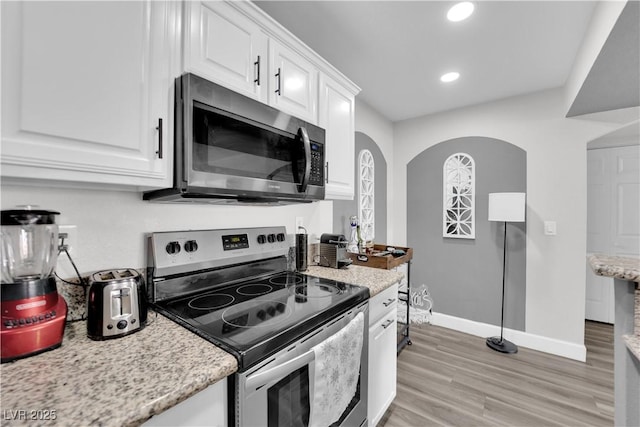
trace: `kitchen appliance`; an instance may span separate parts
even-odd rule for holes
[[[192,74],[186,74],[176,79],[174,182],[173,188],[147,192],[142,196],[146,200],[165,202],[275,204],[310,202],[324,199],[325,191],[324,169],[325,165],[324,155],[325,133],[323,129]]]
[[[363,313],[364,325],[368,324],[368,289],[327,279],[286,271],[289,245],[284,227],[261,227],[257,228],[152,233],[149,238],[148,283],[153,307],[162,314],[235,356],[238,361],[238,372],[230,379],[233,419],[236,426],[266,425],[270,426],[291,425],[294,417],[306,426],[314,399],[315,347],[344,330],[359,313]],[[334,425],[362,426],[366,421],[368,335],[364,327],[358,385],[349,405]]]
[[[319,265],[337,269],[346,267],[352,263],[352,260],[348,256],[346,247],[348,243],[344,235],[338,234],[328,234],[326,233],[321,235],[320,249],[318,258],[317,260]]]
[[[144,328],[147,318],[147,293],[143,277],[135,269],[114,269],[101,271],[92,274],[89,281],[89,289],[87,295],[87,336],[94,340],[102,340],[121,337],[138,331]]]
[[[306,271],[308,266],[308,237],[305,229],[305,233],[296,233],[296,271],[301,272]],[[304,230],[304,227],[300,227],[300,228]]]
[[[63,339],[67,309],[65,299],[58,294],[53,271],[56,265],[58,253],[58,228],[54,221],[58,212],[28,207],[24,209],[6,210],[1,212],[2,265],[1,282],[1,312],[2,322],[0,326],[1,359],[2,363],[30,356],[59,347]]]

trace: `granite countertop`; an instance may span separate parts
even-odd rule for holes
[[[139,425],[149,418],[166,410],[196,393],[236,372],[238,363],[234,357],[163,316],[150,311],[149,324],[142,330],[121,338],[102,341],[93,341],[86,337],[86,323],[82,321],[67,324],[61,348],[0,366],[2,397],[0,406],[4,415],[2,425],[35,425],[78,426],[82,425],[125,426]],[[6,414],[16,410],[35,411],[55,411],[55,421],[8,420]]]
[[[86,323],[82,321],[67,323],[63,342],[60,348],[21,360],[0,365],[0,384],[2,391],[0,407],[4,415],[23,411],[48,411],[55,414],[55,420],[10,419],[5,415],[2,424],[8,426],[33,425],[34,421],[39,425],[73,426],[84,425],[119,426],[136,426],[166,410],[237,371],[237,361],[234,357],[167,318],[150,310],[149,324],[142,330],[121,338],[102,341],[93,341],[86,337]],[[368,287],[372,297],[402,279],[404,275],[399,272],[352,265],[340,270],[310,265],[306,274]]]
[[[636,358],[636,359],[640,361],[640,336],[636,334],[637,335],[623,335],[623,339],[626,345],[629,350]]]
[[[592,254],[587,257],[592,269],[596,275],[615,278],[629,281],[640,282],[640,258],[614,256],[599,254]]]
[[[373,297],[399,281],[404,277],[403,273],[391,270],[380,269],[355,265],[351,265],[345,268],[337,269],[313,265],[308,267],[304,274],[310,275],[343,282],[367,287],[370,291],[370,297]]]

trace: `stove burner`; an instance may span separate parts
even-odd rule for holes
[[[225,324],[223,327],[223,333],[228,333],[238,328],[265,327],[271,327],[285,321],[292,314],[292,310],[284,303],[279,301],[263,300],[256,304],[252,304],[248,307],[241,303],[227,308],[222,314],[222,319]]]
[[[266,294],[273,290],[272,286],[265,284],[248,284],[239,287],[236,291],[238,294],[248,296],[256,296]]]
[[[269,281],[270,283],[280,285],[293,285],[298,284],[303,282],[303,278],[295,274],[283,273],[283,274],[270,278]]]
[[[340,289],[332,285],[322,284],[311,285],[305,284],[295,285],[295,293],[296,297],[321,298],[330,297],[341,293]]]
[[[196,297],[188,302],[188,306],[193,309],[202,310],[212,310],[224,307],[234,302],[235,298],[233,296],[226,294],[209,294],[197,297]]]

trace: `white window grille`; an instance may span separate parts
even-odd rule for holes
[[[443,166],[443,237],[475,239],[475,164],[473,158],[465,153],[456,153],[447,158]]]
[[[375,234],[375,217],[374,213],[375,203],[375,164],[373,156],[370,151],[365,149],[360,152],[358,164],[359,166],[358,198],[359,203],[358,206],[361,237],[364,241],[373,241]]]

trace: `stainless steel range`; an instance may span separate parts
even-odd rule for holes
[[[368,328],[353,329],[357,321],[368,325],[368,289],[353,285],[287,271],[289,244],[284,226],[255,228],[151,233],[149,240],[148,280],[152,305],[157,311],[237,357],[239,369],[230,384],[230,391],[235,396],[234,425],[302,426],[322,424],[340,426],[358,426],[366,424]],[[357,380],[346,396],[331,396],[341,387],[329,387],[317,378],[335,362],[318,350],[326,343],[337,347],[347,332],[352,334],[344,348],[335,348],[336,355],[346,354],[358,343],[362,342],[354,375]],[[338,414],[321,417],[319,401],[349,402]]]

